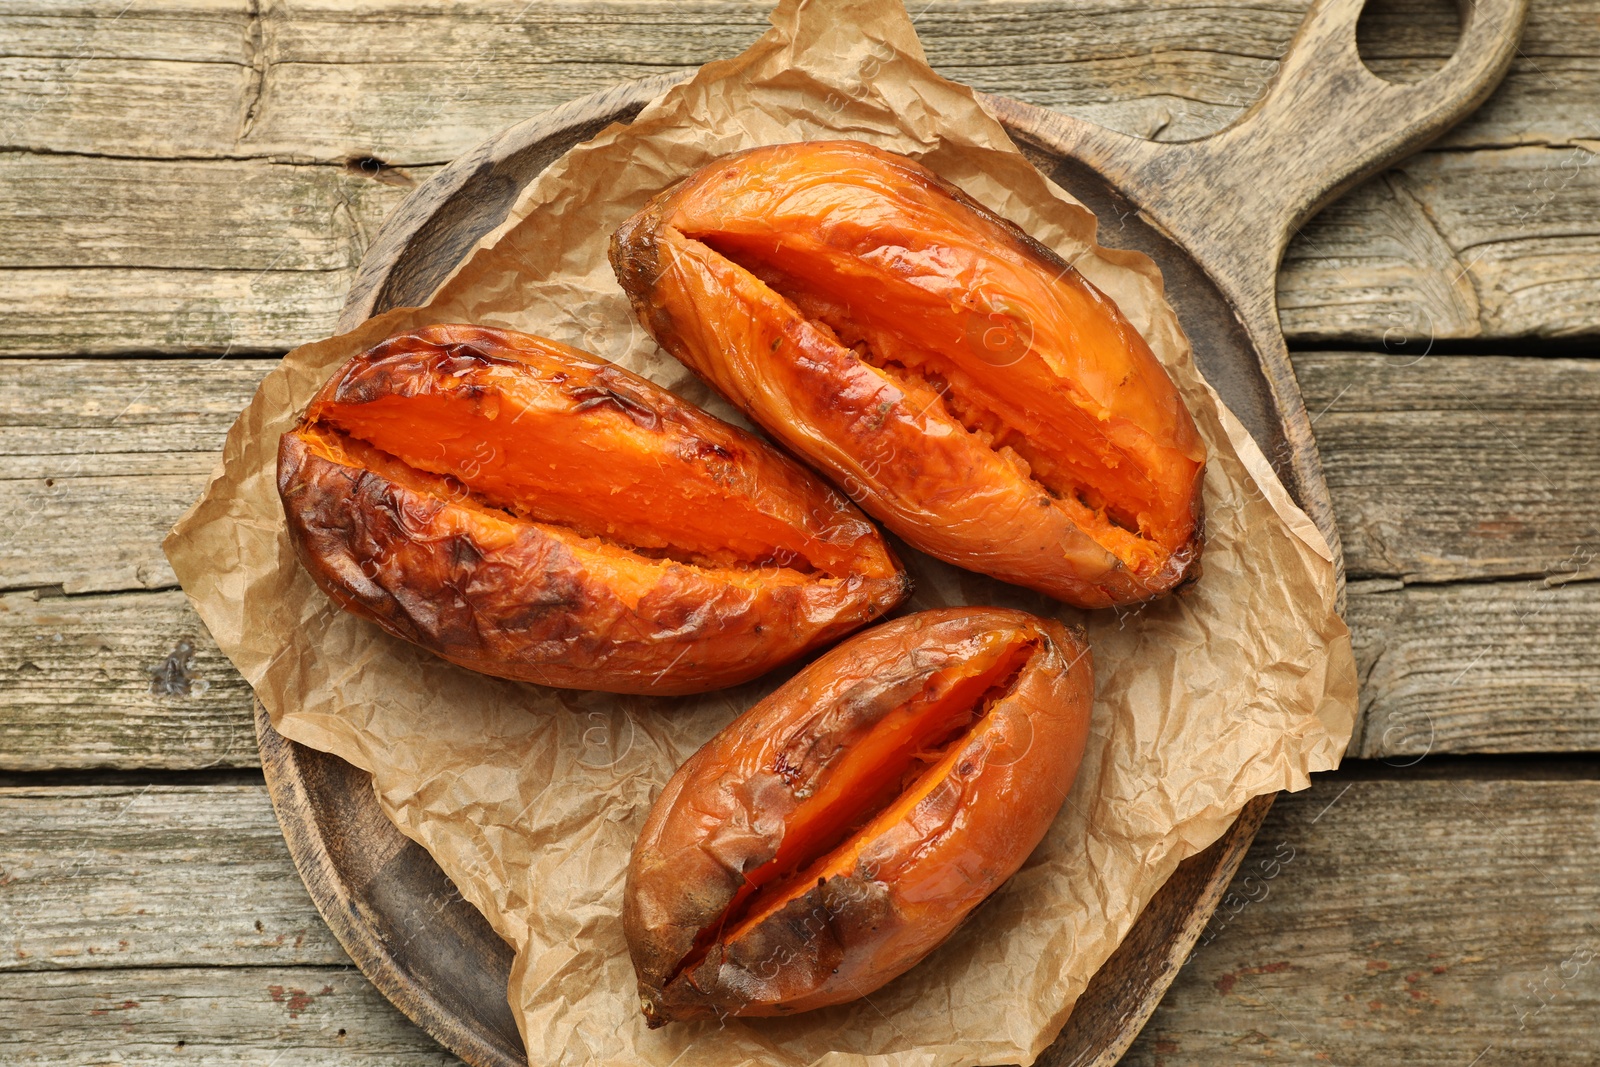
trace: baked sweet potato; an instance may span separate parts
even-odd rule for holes
[[[550,340],[475,326],[444,325],[390,338],[336,372],[279,447],[278,482],[293,546],[307,571],[337,604],[459,665],[493,675],[555,686],[666,695],[703,691],[744,681],[859,626],[897,605],[908,592],[908,578],[876,529],[835,490],[758,438],[713,418],[635,374]]]
[[[781,442],[829,474],[864,509],[917,548],[950,562],[1089,608],[1131,603],[1163,594],[1196,573],[1202,542],[1203,444],[1170,378],[1119,308],[1056,254],[905,156],[842,140],[763,147],[724,157],[659,195],[614,234],[611,263],[640,320],[660,343]]]
[[[920,961],[1021,865],[1046,832],[1070,788],[1085,747],[1093,689],[1091,659],[1081,633],[1017,610],[978,608],[927,611],[874,627],[829,651],[706,743],[670,779],[647,817],[628,868],[622,916],[648,1024],[703,1017],[784,1015],[855,999],[878,988]]]

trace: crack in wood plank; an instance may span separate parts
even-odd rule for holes
[[[240,143],[247,139],[254,126],[265,96],[272,62],[271,49],[262,12],[263,0],[249,0],[247,10],[248,23],[245,29],[244,42],[245,64],[249,72],[243,95],[239,128],[235,140]]]

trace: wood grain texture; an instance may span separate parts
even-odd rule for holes
[[[68,593],[176,586],[176,580],[160,551],[160,541],[169,526],[197,498],[216,462],[223,436],[271,364],[209,360],[185,361],[0,363],[0,514],[7,518],[0,536],[0,584],[10,589],[60,586]]]
[[[74,5],[10,4],[0,16],[0,132],[0,191],[20,221],[21,238],[0,252],[7,275],[0,310],[9,323],[0,352],[49,354],[282,350],[330,331],[364,241],[409,181],[514,121],[624,78],[681,69],[740,50],[764,28],[764,3],[661,4],[630,0],[460,6],[393,2],[352,13],[336,3],[261,4],[257,18],[243,1],[159,0],[130,7],[94,0]],[[1593,163],[1600,132],[1591,102],[1600,83],[1600,30],[1592,0],[1539,4],[1505,87],[1443,143],[1451,150],[1426,153],[1360,187],[1313,221],[1290,247],[1278,294],[1290,342],[1592,333],[1600,305],[1600,181]],[[1144,136],[1194,137],[1222,126],[1260,92],[1305,10],[1304,0],[1275,0],[1267,5],[1040,0],[933,2],[917,20],[934,67],[952,77]],[[1405,7],[1384,28],[1379,71],[1421,64],[1438,49]],[[376,157],[402,171],[356,164]]]
[[[1600,411],[1600,362],[1313,352],[1293,357],[1315,427],[1352,577],[1428,582],[1600,572],[1600,439],[1592,430]],[[203,488],[228,425],[272,364],[256,360],[53,361],[52,365],[0,360],[0,513],[21,517],[0,534],[0,564],[10,589],[61,585],[69,593],[172,587],[175,583],[158,546],[161,536]]]
[[[35,599],[30,593],[0,596],[0,771],[97,768],[190,770],[260,765],[250,718],[250,688],[217,647],[181,592],[175,591]]]
[[[1348,608],[1360,674],[1362,719],[1350,753],[1407,764],[1425,754],[1595,751],[1600,748],[1600,662],[1591,652],[1600,629],[1600,582],[1553,586],[1529,580],[1412,587],[1381,581],[1352,583]],[[24,593],[0,599],[0,770],[29,771],[96,768],[181,770],[259,765],[250,722],[250,690],[215,646],[180,592],[162,592],[36,599]],[[190,693],[160,683],[182,675],[166,666],[174,652],[188,665]],[[180,646],[186,641],[195,651],[186,659]]]
[[[265,790],[259,783],[242,785],[0,788],[0,821],[7,833],[0,875],[0,1062],[39,1064],[202,1062],[252,1064],[292,1058],[295,1063],[453,1064],[458,1062],[389,1004],[351,964],[317,912],[290,860]]]
[[[0,291],[0,316],[8,325],[0,339],[0,355],[79,356],[175,352],[191,354],[280,354],[300,342],[330,335],[354,272],[277,271],[266,261],[255,268],[230,271],[171,268],[57,268],[5,270]],[[71,181],[71,173],[63,172],[60,180]]]
[[[216,461],[204,453],[176,453],[163,455],[77,455],[61,458],[22,457],[5,461],[12,476],[0,480],[0,514],[7,514],[9,524],[0,536],[0,553],[6,587],[22,589],[58,585],[70,593],[125,589],[174,588],[177,579],[161,554],[160,541],[166,530],[200,494]]]
[[[1318,353],[1297,354],[1295,367],[1314,424],[1345,547],[1348,573],[1354,577],[1391,577],[1412,583],[1522,576],[1600,577],[1600,403],[1600,361],[1587,360]]]
[[[1593,781],[1340,781],[1336,776],[1276,805],[1206,937],[1124,1062],[1132,1067],[1284,1062],[1445,1065],[1576,1065],[1594,1063],[1594,1020],[1600,1013],[1600,933],[1594,926],[1595,885],[1600,884],[1600,784]]]
[[[506,126],[537,112],[622,80],[692,67],[743,50],[764,31],[768,3],[554,0],[531,10],[517,0],[458,7],[437,2],[264,4],[254,19],[246,4],[179,0],[144,1],[111,22],[111,3],[8,4],[4,31],[11,40],[1,98],[12,117],[7,144],[61,153],[216,158],[275,156],[330,161],[372,155],[402,166],[447,161]],[[1045,106],[1095,112],[1089,117],[1143,133],[1159,122],[1175,137],[1217,129],[1262,85],[1305,10],[1297,0],[1228,8],[1168,2],[1153,19],[1147,6],[1123,2],[1067,3],[1060,0],[984,3],[935,0],[919,13],[917,25],[932,63],[948,76]],[[178,121],[184,99],[195,105],[189,121]]]
[[[144,0],[128,9],[114,0],[9,2],[0,25],[8,43],[1,69],[5,146],[72,154],[169,158],[280,158],[334,162],[374,155],[398,166],[446,162],[504,127],[549,107],[627,79],[693,67],[747,48],[766,28],[767,2],[612,0],[497,0],[463,7],[434,0],[392,0],[355,7],[332,0],[251,5],[241,0]],[[1306,0],[1222,4],[1169,0],[1153,4],[1122,0],[933,0],[912,9],[931,64],[942,73],[982,90],[1073,113],[1123,131],[1175,141],[1219,130],[1258,94],[1305,13]],[[1600,72],[1600,33],[1589,0],[1555,0],[1537,6],[1505,89],[1440,144],[1455,148],[1567,142],[1595,133],[1591,91]],[[1374,70],[1391,76],[1429,65],[1448,52],[1436,2],[1392,0],[1363,53]]]
[[[1431,753],[1579,752],[1600,750],[1600,669],[1595,652],[1600,626],[1600,584],[1591,580],[1565,585],[1533,580],[1401,588],[1394,582],[1356,583],[1351,592],[1351,622],[1361,685],[1361,721],[1349,751],[1360,756],[1389,759],[1404,767]]]
[[[1125,1062],[1140,1067],[1276,1062],[1467,1064],[1489,1046],[1482,1064],[1587,1065],[1600,992],[1599,945],[1592,921],[1600,851],[1600,781],[1353,780],[1336,775],[1278,801],[1202,942]],[[0,978],[0,1060],[39,1063],[179,1063],[198,1054],[208,1063],[368,1063],[454,1063],[353,972],[321,961],[337,951],[297,881],[259,786],[212,786],[195,789],[123,788],[0,791],[8,825],[25,808],[33,867],[0,886],[0,894],[37,893],[4,944],[82,948],[71,969],[7,960]],[[48,855],[52,842],[71,842],[86,820],[99,862],[121,865],[114,881],[72,874],[69,859]],[[127,951],[116,953],[118,911],[129,892],[155,894]],[[120,838],[108,836],[122,807],[136,827]],[[187,903],[174,894],[173,882],[197,887]],[[99,942],[73,932],[87,916]]]
[[[1600,665],[1591,654],[1600,599],[1600,552],[1600,364],[1585,360],[1304,353],[1294,359],[1317,429],[1352,571],[1368,578],[1353,587],[1349,610],[1362,670],[1365,728],[1352,751],[1370,757],[1412,757],[1420,752],[1567,751],[1600,748]],[[54,526],[31,520],[9,524],[5,572],[72,589],[141,589],[140,578],[170,585],[158,537],[200,491],[228,426],[271,363],[255,360],[194,360],[62,361],[44,375],[34,362],[0,362],[0,492],[21,515],[54,515]],[[36,598],[29,592],[0,599],[0,765],[10,769],[254,766],[247,691],[177,591]],[[153,675],[183,641],[194,646],[189,695],[152,690]],[[112,503],[100,513],[80,506],[93,490]]]
[[[87,1064],[169,1065],[199,1062],[207,1065],[345,1067],[355,1064],[388,1067],[452,1067],[461,1063],[398,1012],[355,968],[263,966],[253,967],[132,969],[35,974],[0,974],[0,1061],[34,1067],[80,1067]]]
[[[6,217],[7,241],[0,255],[0,268],[181,268],[186,270],[336,272],[352,269],[360,260],[373,224],[399,203],[411,184],[438,168],[380,172],[383,182],[355,167],[301,166],[253,160],[233,161],[220,166],[208,161],[80,158],[18,153],[0,162],[0,216]]]
[[[1414,352],[1434,339],[1593,336],[1600,311],[1594,250],[1600,246],[1595,210],[1600,206],[1600,139],[1563,147],[1535,146],[1459,153],[1426,151],[1360,186],[1307,223],[1287,249],[1277,286],[1283,327],[1297,345],[1356,338],[1386,344],[1395,352]]]
[[[0,884],[0,912],[6,916],[4,943],[0,945],[0,971],[42,971],[85,968],[350,966],[348,958],[320,920],[292,865],[264,789],[259,783],[235,785],[18,788],[0,789],[0,823],[6,827],[6,845]]]

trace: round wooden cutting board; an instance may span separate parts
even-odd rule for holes
[[[1434,138],[1477,106],[1504,75],[1519,38],[1527,0],[1482,0],[1464,9],[1462,43],[1452,61],[1420,84],[1392,85],[1368,73],[1355,50],[1355,24],[1364,0],[1321,0],[1314,4],[1262,100],[1230,127],[1201,141],[1150,143],[1001,97],[984,98],[1034,165],[1097,213],[1101,244],[1144,252],[1156,262],[1203,373],[1242,422],[1337,553],[1338,539],[1312,433],[1278,325],[1275,297],[1276,266],[1294,228],[1339,191]],[[406,1014],[474,1067],[516,1067],[527,1062],[506,994],[512,954],[421,847],[403,837],[379,810],[368,776],[333,756],[289,742],[275,733],[258,703],[256,718],[264,773],[290,851],[321,913],[358,966]],[[613,122],[630,120],[677,79],[658,77],[615,87],[512,127],[437,174],[389,216],[367,255],[340,322],[341,332],[388,308],[422,303],[481,236],[502,221],[521,189],[553,160]],[[1151,1014],[1210,919],[1272,802],[1271,795],[1254,798],[1220,840],[1180,865],[1087,988],[1058,1039],[1038,1061],[1047,1065],[1110,1065],[1119,1059]]]

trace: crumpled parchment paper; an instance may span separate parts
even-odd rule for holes
[[[625,126],[613,126],[551,165],[425,307],[392,311],[347,334],[296,348],[265,381],[228,436],[222,462],[203,497],[167,537],[166,552],[199,614],[262,700],[280,734],[365,768],[388,817],[423,846],[517,952],[509,992],[533,1064],[926,1065],[1030,1062],[1056,1035],[1081,991],[1179,861],[1215,840],[1252,795],[1307,786],[1309,773],[1337,765],[1352,730],[1356,685],[1348,630],[1335,612],[1336,577],[1327,545],[1287,495],[1247,433],[1200,376],[1153,265],[1140,255],[1097,248],[1093,216],[1028,165],[970,90],[932,73],[902,5],[882,0],[783,0],[771,31],[740,57],[710,64]],[[1051,246],[1118,303],[1172,373],[1209,447],[1204,575],[1190,590],[1131,613],[1083,613],[908,552],[917,609],[963,603],[1013,605],[1086,625],[1099,681],[1089,750],[1075,786],[1051,833],[1025,867],[929,960],[866,1000],[793,1018],[644,1028],[619,917],[626,859],[653,797],[678,764],[716,730],[780,682],[780,676],[699,698],[654,699],[549,690],[477,676],[424,653],[333,607],[295,563],[274,485],[276,443],[324,379],[346,358],[393,333],[435,322],[480,322],[550,336],[636,369],[726,417],[732,414],[638,328],[605,260],[608,234],[656,192],[721,154],[759,144],[848,136],[912,155]]]

